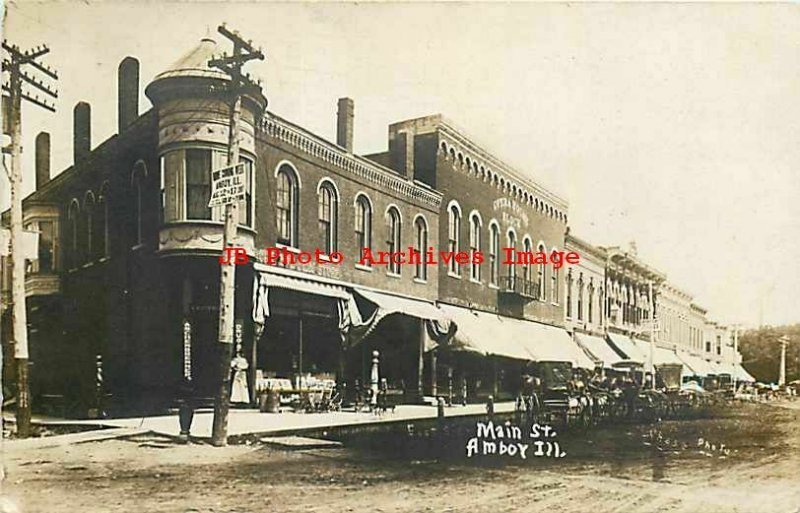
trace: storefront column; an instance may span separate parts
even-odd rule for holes
[[[434,398],[438,395],[437,384],[437,356],[435,350],[431,350],[429,353],[430,371],[430,386],[431,394]]]
[[[423,374],[424,364],[424,353],[426,338],[426,336],[424,320],[420,319],[419,324],[418,347],[417,372],[417,379],[415,395],[415,399],[421,403],[424,394],[423,390],[424,382]]]
[[[303,388],[303,383],[302,379],[303,375],[303,319],[301,313],[298,318],[298,342],[299,346],[298,353],[298,381],[297,388],[299,389]]]
[[[497,399],[498,391],[498,366],[496,358],[492,358],[492,395]]]

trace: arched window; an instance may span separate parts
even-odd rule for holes
[[[87,262],[91,261],[95,255],[95,247],[93,246],[95,234],[93,225],[96,206],[94,194],[90,191],[85,194],[82,215],[82,224],[81,228],[83,235],[83,246],[81,249],[82,257],[82,261]]]
[[[360,255],[364,248],[371,249],[372,247],[372,206],[367,196],[363,194],[359,194],[356,198],[355,205],[355,232],[357,248]],[[368,266],[369,260],[366,260]]]
[[[573,314],[572,309],[572,303],[573,283],[572,270],[569,270],[567,274],[566,283],[566,314],[567,318],[571,318]]]
[[[601,287],[598,292],[598,302],[597,306],[598,318],[598,324],[602,326],[604,317],[604,289]]]
[[[526,236],[524,239],[524,248],[525,256],[526,260],[523,266],[523,279],[526,286],[532,281],[531,272],[531,268],[530,259],[533,258],[532,251],[532,243],[530,238]]]
[[[428,228],[425,218],[420,215],[415,219],[416,247],[417,251],[424,254],[428,245]],[[421,257],[416,263],[415,268],[415,278],[419,280],[427,280],[427,266],[425,263],[425,259]]]
[[[577,301],[577,317],[578,321],[583,320],[584,294],[584,287],[583,276],[581,272],[577,284],[577,294],[578,292]]]
[[[94,219],[95,231],[94,241],[95,251],[95,257],[100,258],[109,256],[108,243],[108,182],[105,182],[102,186],[97,200]]]
[[[497,285],[498,281],[499,267],[499,229],[497,224],[493,222],[490,226],[490,252],[489,256],[490,270],[490,284]]]
[[[475,262],[474,255],[481,251],[481,220],[479,215],[477,212],[473,212],[470,217],[470,253],[471,263],[470,274],[471,280],[478,282],[481,280],[481,265]]]
[[[591,280],[588,287],[587,308],[587,320],[590,324],[593,322],[594,286]]]
[[[560,269],[554,265],[551,274],[551,301],[554,305],[559,303],[559,297]],[[553,253],[557,252],[557,248],[553,248]]]
[[[286,246],[299,247],[298,218],[297,220],[299,204],[298,181],[297,176],[291,166],[284,164],[279,169],[277,173],[277,203],[276,221],[277,223],[277,242]]]
[[[66,260],[70,269],[77,267],[78,263],[78,251],[79,247],[78,236],[78,224],[80,212],[80,206],[77,199],[73,199],[68,208],[67,219],[68,219],[67,232],[68,241],[65,246]]]
[[[338,251],[338,196],[335,188],[332,182],[328,181],[324,181],[320,183],[318,190],[318,211],[319,227],[323,236],[325,254],[329,254]]]
[[[448,224],[448,249],[453,257],[449,262],[449,273],[456,275],[460,275],[460,269],[459,265],[454,257],[456,253],[460,251],[460,233],[461,211],[457,203],[452,202],[448,210],[449,217]]]
[[[401,244],[401,237],[402,223],[400,214],[396,207],[390,207],[387,211],[386,215],[387,229],[387,251],[390,253],[394,253],[398,252]],[[389,272],[393,274],[399,275],[401,272],[400,264],[398,260],[394,259],[390,259]]]
[[[516,266],[512,260],[507,264],[508,280],[508,288],[515,291],[516,281]],[[511,228],[507,233],[507,248],[511,248],[512,252],[512,256],[516,254],[516,247],[517,241],[516,234]]]
[[[546,292],[545,269],[545,265],[542,261],[542,263],[538,264],[537,271],[537,284],[539,291],[539,299],[543,302],[546,298]],[[537,249],[537,252],[543,254],[547,252],[544,246],[540,244]]]
[[[145,164],[141,161],[135,163],[131,178],[131,184],[133,196],[133,223],[134,245],[139,245],[143,243],[143,236],[144,190],[144,182],[147,172]],[[207,196],[205,204],[207,209],[208,200]]]

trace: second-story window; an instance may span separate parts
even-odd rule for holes
[[[227,167],[227,155],[225,151],[206,148],[189,148],[170,151],[162,156],[161,167],[162,219],[165,223],[198,220],[224,221],[224,208],[220,207],[209,208],[208,204],[211,196],[212,172]],[[244,167],[244,199],[239,202],[239,224],[253,227],[253,161],[242,154],[239,161]]]
[[[571,318],[573,314],[572,309],[572,284],[573,286],[572,272],[570,269],[567,273],[566,282],[566,314],[567,318]]]
[[[53,221],[40,221],[39,226],[38,261],[38,271],[44,273],[49,273],[55,271],[55,233]]]
[[[604,307],[603,309],[604,301],[604,289],[601,287],[599,290],[597,297],[598,297],[597,311],[598,315],[598,324],[602,325],[604,316]]]
[[[449,206],[448,231],[448,250],[453,256],[460,251],[460,230],[461,214],[460,209],[456,203]],[[460,268],[455,258],[451,258],[449,262],[449,273],[456,275],[460,275]]]
[[[95,256],[99,258],[109,256],[108,239],[108,183],[106,182],[101,187],[96,206],[95,225]]]
[[[560,270],[554,266],[551,275],[551,301],[554,305],[559,303],[559,288]]]
[[[289,165],[282,165],[277,172],[277,209],[276,216],[278,236],[277,237],[278,243],[298,248],[298,180],[294,170]]]
[[[390,207],[387,212],[386,216],[387,228],[387,251],[390,253],[394,253],[398,252],[401,244],[401,235],[402,225],[400,213],[395,207]],[[390,273],[398,275],[401,273],[401,265],[398,260],[391,259],[388,269]]]
[[[474,255],[481,250],[481,220],[477,213],[473,213],[470,218],[470,255],[472,259],[471,261],[470,276],[473,281],[479,282],[481,279],[481,265],[474,261]]]
[[[363,250],[372,248],[372,206],[367,196],[363,194],[359,194],[356,199],[355,204],[355,231],[357,250],[360,255]]]
[[[84,233],[84,246],[82,249],[82,262],[90,262],[94,256],[95,247],[93,246],[95,242],[94,223],[94,217],[96,206],[94,195],[91,191],[87,191],[84,198],[84,203],[82,212],[83,216],[83,224],[82,229]]]
[[[325,181],[320,184],[318,192],[318,215],[320,231],[323,234],[325,254],[330,254],[338,250],[338,198],[337,193],[332,183],[328,181]]]
[[[490,270],[490,284],[497,285],[498,281],[499,267],[499,247],[500,243],[499,230],[496,223],[492,223],[490,226],[490,252],[489,256]]]
[[[142,161],[138,161],[134,167],[131,176],[132,203],[133,215],[133,223],[134,245],[138,245],[143,243],[143,226],[144,204],[144,183],[147,172],[147,168]]]
[[[513,261],[509,262],[507,267],[508,277],[508,287],[511,289],[516,286],[516,266]],[[512,254],[516,254],[516,246],[517,242],[516,233],[512,230],[507,231],[507,248],[511,248],[513,250]]]
[[[546,298],[545,264],[543,263],[539,263],[537,269],[537,279],[539,299],[543,302]],[[547,251],[543,245],[539,245],[537,249],[538,253],[544,253]]]
[[[422,255],[426,251],[428,244],[428,228],[424,217],[420,215],[415,219],[416,243],[416,248]],[[419,280],[427,280],[427,266],[423,257],[416,262],[415,269],[415,278]]]
[[[524,250],[526,259],[523,268],[523,277],[525,284],[531,283],[531,267],[530,260],[532,252],[532,243],[529,237],[525,237],[524,242]]]
[[[71,269],[77,267],[78,263],[78,254],[79,248],[78,233],[78,218],[80,214],[80,207],[77,199],[73,199],[68,208],[67,217],[67,228],[66,232],[67,242],[65,246],[65,251],[67,264],[67,268]]]
[[[584,285],[582,273],[579,277],[577,284],[577,290],[578,294],[577,299],[577,317],[578,321],[583,320],[584,294]]]
[[[592,324],[593,321],[594,296],[594,285],[590,282],[588,287],[587,310],[587,321]]]

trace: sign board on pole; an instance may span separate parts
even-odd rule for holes
[[[212,172],[212,184],[210,200],[208,206],[215,207],[224,205],[245,199],[246,185],[246,176],[244,163],[240,163],[234,166],[228,166]]]
[[[38,260],[38,252],[39,232],[37,231],[24,230],[22,234],[21,248],[21,254],[24,259],[31,260]],[[10,245],[11,241],[10,230],[6,229],[0,229],[0,256],[8,256],[10,253]]]

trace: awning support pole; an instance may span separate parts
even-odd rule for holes
[[[431,384],[431,395],[435,398],[438,394],[437,379],[437,356],[435,350],[430,350],[430,362]]]
[[[416,399],[421,403],[424,395],[423,388],[424,384],[423,377],[424,361],[425,335],[425,321],[421,318],[418,324],[419,328],[418,343],[417,379],[416,390]]]

